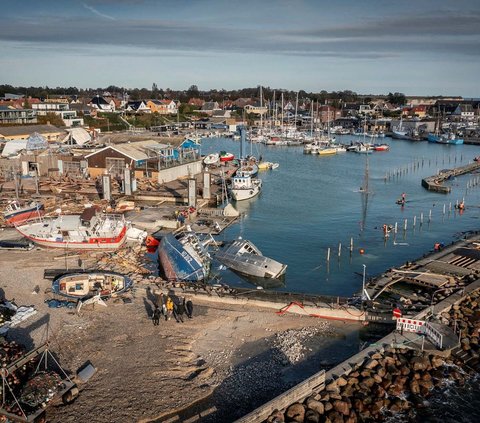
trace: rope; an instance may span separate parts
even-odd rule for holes
[[[275,314],[282,315],[289,311],[289,309],[293,306],[297,306],[301,308],[308,316],[327,319],[330,318],[338,319],[340,320],[344,320],[344,319],[332,317],[330,316],[325,316],[306,312],[305,309],[304,305],[298,302],[294,301],[287,305],[282,308],[278,311],[274,312],[277,313]],[[356,315],[351,313],[345,307],[341,307],[349,314],[355,317],[359,317],[365,314],[363,311],[360,315]]]

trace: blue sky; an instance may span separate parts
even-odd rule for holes
[[[468,97],[479,97],[480,55],[480,1],[474,0],[331,0],[188,0],[24,0],[3,3],[0,19],[0,46],[1,82],[14,85],[100,87],[112,84],[127,87],[151,87],[154,81],[161,88],[186,89],[194,83],[201,89],[230,89],[262,85],[277,88],[312,91],[349,89],[361,93],[385,93],[397,91],[412,95],[462,95]]]

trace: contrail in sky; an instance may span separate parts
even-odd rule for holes
[[[82,3],[85,8],[89,10],[93,13],[101,17],[111,20],[116,20],[114,17],[104,14],[100,12],[91,6],[88,5],[84,3]]]

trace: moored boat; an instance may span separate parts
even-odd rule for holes
[[[389,147],[390,148],[388,144],[374,144],[374,150],[377,151],[389,151]]]
[[[21,224],[29,220],[38,218],[44,215],[44,204],[34,201],[24,205],[22,205],[16,200],[14,200],[9,202],[3,213],[4,218],[7,223],[12,226]]]
[[[196,233],[187,226],[185,228],[163,236],[158,247],[158,258],[164,274],[167,280],[174,281],[182,280],[180,281],[198,282],[204,280],[209,275],[211,258],[204,244],[201,242]]]
[[[89,296],[100,295],[101,298],[115,297],[125,292],[132,287],[133,281],[126,276],[115,272],[96,271],[92,272],[88,272],[72,273],[61,275],[52,282],[52,290],[55,294],[74,299],[81,299]]]
[[[16,228],[23,236],[40,246],[50,248],[59,248],[73,250],[114,250],[120,247],[126,241],[127,227],[127,223],[123,216],[111,214],[97,214],[96,208],[88,208],[83,211],[81,215],[63,215],[53,218],[47,218],[29,222]]]
[[[259,170],[268,170],[275,169],[279,167],[279,163],[275,163],[267,161],[262,161],[264,162],[260,162],[258,165]]]
[[[236,175],[232,179],[232,185],[230,190],[232,198],[236,201],[240,201],[249,199],[254,197],[259,194],[262,185],[262,181],[260,179],[252,178],[249,174],[242,172],[237,171]]]
[[[441,134],[435,134],[429,133],[427,137],[428,142],[435,143],[443,144],[460,145],[464,143],[464,139],[456,137],[457,136],[453,133]]]
[[[261,252],[251,241],[240,239],[226,243],[215,255],[215,258],[220,262],[231,269],[245,275],[262,278],[272,278],[274,279],[282,277],[286,272],[287,266],[270,258],[263,256]]]

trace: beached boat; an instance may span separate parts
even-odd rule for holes
[[[35,201],[24,205],[22,205],[16,200],[14,200],[9,202],[3,213],[4,218],[7,223],[12,226],[21,224],[29,220],[38,218],[44,215],[44,204]]]
[[[114,250],[120,247],[126,241],[127,227],[127,223],[123,216],[110,214],[97,214],[97,210],[92,207],[84,210],[81,215],[61,215],[57,217],[36,220],[17,227],[16,228],[22,235],[36,244],[43,247],[54,248],[59,248],[73,250]]]
[[[227,153],[229,152],[222,151],[221,153],[220,151],[219,158],[220,162],[226,162],[231,161],[236,157],[231,153]]]
[[[232,185],[230,190],[232,198],[236,201],[240,201],[249,199],[254,197],[259,194],[262,185],[262,181],[258,179],[252,177],[247,173],[237,171],[235,175],[232,179]]]
[[[250,276],[264,278],[279,278],[285,274],[287,266],[270,258],[263,256],[259,249],[251,242],[247,240],[238,239],[227,243],[219,249],[215,256],[218,261],[233,270],[245,275]]]
[[[208,276],[210,269],[211,258],[206,248],[197,235],[190,227],[186,226],[180,230],[168,234],[162,237],[158,249],[158,258],[164,274],[167,280],[174,281],[180,280],[183,281],[198,282],[203,280]]]
[[[124,275],[113,272],[96,271],[94,272],[86,272],[65,274],[58,277],[52,282],[52,291],[56,294],[66,297],[76,299],[81,299],[89,296],[100,295],[101,298],[115,297],[125,292],[132,287],[133,283],[131,279]]]
[[[220,157],[218,153],[213,153],[211,154],[210,154],[203,159],[203,163],[207,165],[214,165],[219,163]]]

